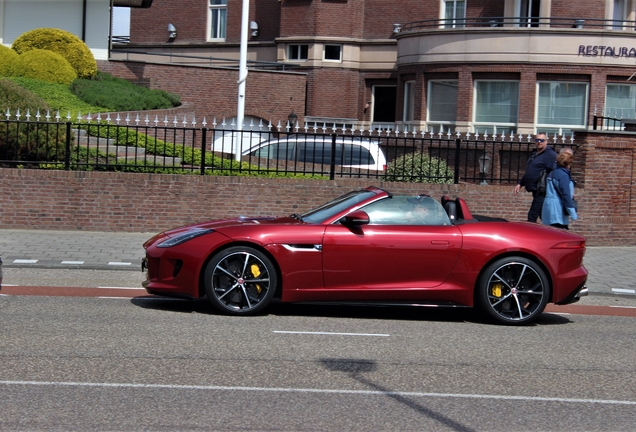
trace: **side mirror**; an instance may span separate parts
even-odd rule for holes
[[[367,213],[361,210],[356,211],[352,212],[345,216],[341,220],[342,225],[361,225],[370,223],[369,217]]]

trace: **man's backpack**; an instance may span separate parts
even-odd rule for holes
[[[546,195],[546,191],[547,175],[548,174],[546,169],[544,169],[541,174],[540,176],[536,187],[536,191],[537,195],[541,196],[545,196]]]

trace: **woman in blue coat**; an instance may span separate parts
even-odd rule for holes
[[[546,185],[546,194],[542,209],[541,219],[543,224],[549,225],[564,229],[568,229],[570,217],[573,221],[578,219],[578,217],[573,199],[574,189],[574,185],[571,179],[570,169],[573,158],[572,152],[561,152],[557,157],[557,168],[550,172],[547,178]]]

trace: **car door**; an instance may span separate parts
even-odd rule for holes
[[[388,198],[363,209],[370,215],[370,223],[366,225],[348,226],[338,223],[327,226],[323,243],[323,271],[326,289],[360,290],[379,289],[383,290],[416,289],[432,288],[440,285],[447,279],[455,266],[462,247],[462,237],[458,228],[443,220],[433,225],[420,224],[408,225],[404,218],[405,211],[402,207],[402,200]]]

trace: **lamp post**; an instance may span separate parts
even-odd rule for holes
[[[243,144],[243,128],[245,104],[245,95],[247,72],[247,48],[249,24],[249,0],[242,0],[242,7],[241,32],[240,45],[239,70],[238,91],[237,120],[238,138],[236,142],[236,147],[235,160],[239,161],[241,160]]]
[[[486,185],[488,184],[485,178],[489,171],[491,159],[487,151],[484,151],[484,154],[478,158],[479,163],[480,175],[480,185]]]
[[[289,114],[288,119],[290,127],[290,129],[293,129],[295,126],[297,120],[297,116],[292,108],[292,112]]]

